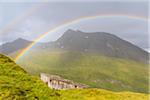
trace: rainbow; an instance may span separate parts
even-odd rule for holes
[[[24,55],[38,42],[44,38],[48,35],[53,32],[55,32],[70,25],[72,25],[78,23],[82,21],[92,20],[98,18],[104,18],[119,17],[123,17],[131,19],[142,20],[143,21],[147,21],[148,19],[144,17],[131,16],[127,15],[118,15],[120,14],[115,15],[111,15],[107,14],[109,15],[105,14],[107,15],[102,15],[90,16],[86,17],[88,16],[84,17],[81,17],[77,19],[66,22],[56,27],[55,27],[44,33],[40,36],[34,40],[35,41],[30,44],[17,55],[15,59],[16,62]]]
[[[0,34],[5,34],[15,27],[17,25],[26,19],[39,11],[39,9],[40,9],[46,5],[44,4],[39,5],[41,4],[37,5],[35,8],[34,6],[30,8],[24,13],[15,18],[8,23],[0,32]]]

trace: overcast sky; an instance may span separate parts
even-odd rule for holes
[[[1,39],[0,44],[10,41],[12,41],[20,37],[25,39],[32,40],[36,39],[38,37],[44,33],[50,30],[59,26],[64,26],[63,22],[64,23],[81,18],[84,20],[80,20],[76,23],[70,24],[67,26],[62,27],[56,31],[52,32],[50,32],[48,36],[41,41],[53,41],[60,37],[64,32],[68,29],[80,30],[86,32],[108,32],[112,34],[114,34],[144,49],[148,49],[148,21],[147,23],[148,15],[148,2],[145,0],[142,1],[138,0],[136,3],[136,0],[131,0],[132,2],[127,1],[122,2],[121,0],[107,0],[108,2],[101,0],[94,0],[94,2],[85,2],[85,0],[81,0],[77,2],[69,2],[68,0],[64,0],[61,2],[48,1],[49,2],[42,2],[39,0],[35,2],[35,0],[29,1],[22,0],[22,2],[17,0],[13,0],[14,2],[7,0],[7,2],[5,1],[1,1],[0,4],[0,37]],[[104,16],[102,17],[97,17],[93,19],[91,19],[85,20],[83,19],[89,16]]]

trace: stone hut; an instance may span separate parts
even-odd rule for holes
[[[57,90],[64,89],[79,89],[88,88],[88,86],[83,84],[76,83],[70,80],[62,78],[62,77],[55,75],[51,75],[43,73],[41,73],[40,76],[42,81],[48,85],[48,87],[55,89],[59,89]]]

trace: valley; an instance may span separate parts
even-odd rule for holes
[[[127,91],[142,92],[147,93],[148,91],[148,65],[146,64],[140,63],[126,59],[121,59],[112,57],[108,57],[101,55],[95,54],[71,52],[56,50],[49,51],[43,50],[32,50],[26,54],[23,58],[19,60],[18,64],[22,66],[26,71],[33,75],[35,75],[39,76],[40,73],[43,72],[51,74],[63,76],[65,78],[70,79],[74,81],[86,84],[94,88],[101,88],[110,90],[115,91]]]
[[[42,100],[99,100],[97,99],[106,100],[136,100],[147,100],[149,95],[148,94],[129,92],[114,92],[106,90],[100,89],[78,89],[68,90],[64,90],[56,91],[58,90],[53,90],[47,87],[38,77],[30,75],[14,62],[9,58],[1,54],[0,55],[0,99],[3,100],[39,100],[37,99]]]

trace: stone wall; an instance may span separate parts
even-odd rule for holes
[[[40,76],[42,81],[48,85],[48,87],[55,89],[69,89],[84,88],[88,88],[88,86],[83,84],[76,83],[70,80],[68,80],[56,75],[51,75],[43,73],[41,73]]]

